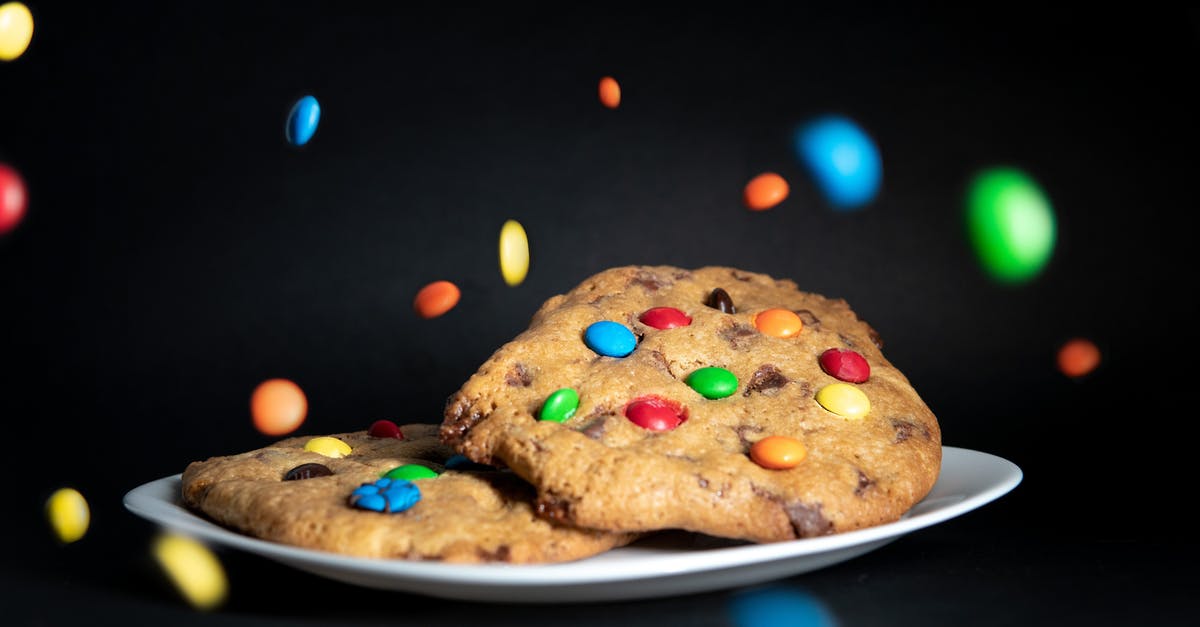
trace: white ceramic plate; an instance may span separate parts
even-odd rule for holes
[[[663,534],[580,561],[547,565],[461,565],[436,562],[356,558],[265,541],[227,530],[189,512],[179,504],[180,475],[161,478],[127,492],[123,503],[133,513],[169,529],[186,534],[210,544],[244,550],[320,576],[367,587],[401,591],[457,600],[552,603],[620,600],[680,595],[760,583],[812,571],[870,552],[910,532],[959,516],[1005,495],[1020,483],[1024,474],[1014,463],[997,456],[973,450],[944,446],[940,476],[930,493],[898,522],[829,536],[768,544],[719,543],[710,539],[700,542],[695,534]]]

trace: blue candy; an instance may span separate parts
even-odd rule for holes
[[[445,461],[444,465],[446,469],[457,470],[496,470],[491,466],[474,462],[462,454],[454,454]]]
[[[881,159],[877,148],[866,132],[848,118],[836,114],[817,118],[800,127],[795,134],[795,148],[797,155],[807,168],[829,203],[839,210],[851,210],[860,208],[874,198],[880,186],[882,175]]]
[[[590,325],[585,332],[584,339],[587,346],[599,354],[612,357],[624,357],[631,353],[636,347],[636,338],[630,329],[618,323],[610,321],[599,321]]]
[[[421,498],[421,493],[415,483],[407,480],[395,480],[383,478],[371,483],[363,484],[352,492],[349,498],[349,504],[354,507],[379,512],[397,513],[405,511],[417,503]]]
[[[762,587],[744,589],[734,592],[729,601],[728,613],[734,627],[778,627],[783,625],[801,627],[836,627],[838,621],[836,617],[821,599],[802,588],[794,588],[781,584]]]
[[[318,101],[312,95],[306,95],[297,101],[293,106],[289,114],[285,130],[285,134],[289,143],[299,146],[306,144],[313,136],[317,128],[321,113]]]

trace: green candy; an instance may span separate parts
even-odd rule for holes
[[[967,200],[967,230],[980,264],[995,281],[1010,284],[1025,283],[1037,276],[1047,264],[1053,252],[1057,233],[1055,213],[1046,195],[1033,179],[1019,169],[1000,167],[986,170],[977,175],[970,185]]]
[[[573,416],[579,404],[578,394],[572,388],[562,388],[548,396],[539,413],[539,419],[562,423]]]
[[[396,467],[380,477],[395,480],[412,480],[434,478],[438,476],[437,472],[427,467],[417,464],[407,464]]]
[[[738,384],[737,377],[727,369],[716,367],[705,367],[694,371],[687,377],[686,382],[692,389],[709,399],[718,399],[730,396],[737,390]]]

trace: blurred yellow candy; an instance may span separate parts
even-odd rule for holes
[[[19,2],[8,2],[0,6],[0,60],[11,61],[21,56],[27,48],[31,40],[34,27],[32,15],[26,6]]]
[[[71,488],[60,488],[49,497],[46,504],[46,510],[50,525],[60,540],[65,543],[72,543],[82,538],[88,530],[90,519],[90,510],[86,501],[80,492]]]
[[[829,411],[842,417],[856,419],[864,417],[870,411],[870,402],[866,395],[858,388],[848,383],[834,383],[826,386],[817,392],[815,399],[822,406]]]
[[[306,451],[314,452],[332,458],[342,458],[351,453],[352,449],[348,444],[336,438],[328,436],[322,436],[313,438],[306,443],[304,447]]]
[[[161,535],[154,541],[152,552],[156,560],[166,573],[176,588],[193,607],[203,610],[211,609],[221,604],[227,596],[228,585],[224,569],[217,557],[203,544],[187,536],[168,532]]]
[[[523,282],[528,272],[530,258],[527,235],[520,223],[510,219],[505,222],[501,230],[499,242],[499,259],[501,272],[506,283],[510,286],[516,286]]]

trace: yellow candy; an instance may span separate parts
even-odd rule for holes
[[[520,223],[510,219],[505,222],[501,230],[499,242],[499,259],[501,272],[506,283],[510,286],[516,286],[523,282],[528,272],[530,258],[527,235]]]
[[[32,15],[27,7],[19,2],[8,2],[0,6],[0,60],[11,61],[21,56],[27,48],[31,40],[34,26]]]
[[[223,567],[217,557],[203,544],[189,537],[173,533],[164,533],[154,541],[152,552],[156,560],[166,573],[176,588],[193,607],[203,610],[209,610],[221,604],[226,597],[228,587],[227,580]]]
[[[336,438],[328,436],[320,436],[310,440],[305,444],[304,450],[314,452],[332,458],[342,458],[351,453],[352,449],[348,444]]]
[[[53,493],[46,502],[46,512],[51,526],[60,540],[65,543],[72,543],[82,538],[88,530],[90,519],[90,509],[82,494],[73,488],[60,488]]]
[[[816,401],[827,410],[844,418],[858,419],[863,417],[870,411],[870,402],[866,395],[859,389],[851,384],[838,382],[830,384],[818,391],[815,397]]]

